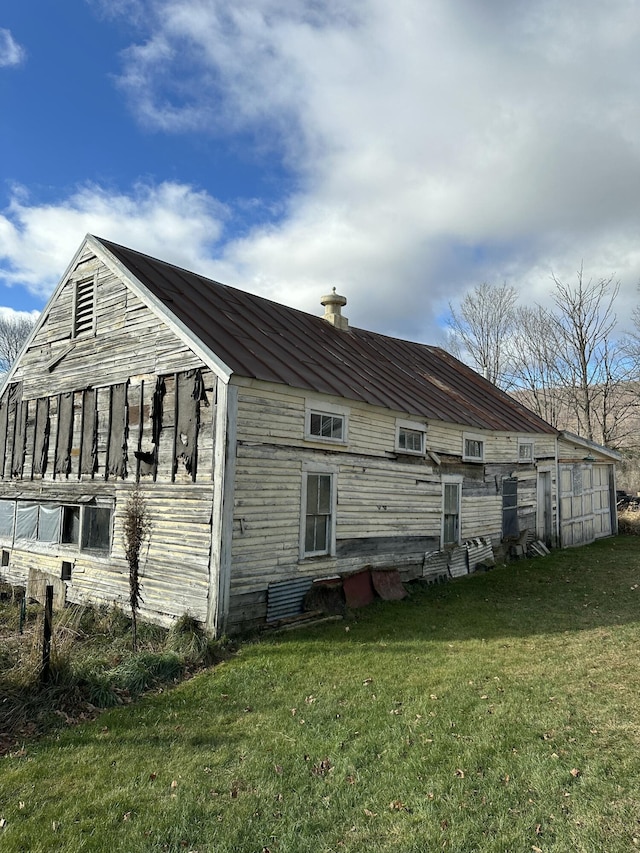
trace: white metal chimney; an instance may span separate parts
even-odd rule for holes
[[[334,286],[332,293],[321,298],[321,303],[325,308],[323,319],[330,323],[335,327],[342,330],[348,330],[348,319],[341,314],[341,310],[347,303],[346,297],[337,294]]]

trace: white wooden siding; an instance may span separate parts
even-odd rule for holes
[[[460,525],[462,541],[484,536],[489,536],[495,541],[500,541],[502,534],[502,495],[496,495],[492,497],[485,496],[471,497],[464,497],[464,489],[461,504],[461,510]]]
[[[217,378],[117,277],[89,256],[71,276],[97,273],[95,334],[83,334],[71,342],[73,281],[63,287],[11,380],[22,383],[23,397],[29,406],[23,479],[10,478],[8,464],[0,484],[1,497],[72,504],[95,497],[112,500],[114,507],[112,549],[109,555],[86,552],[70,546],[4,541],[0,544],[10,551],[10,566],[2,568],[2,576],[15,583],[26,583],[31,571],[60,580],[62,560],[73,562],[72,577],[66,585],[67,600],[119,603],[125,606],[128,600],[128,570],[122,545],[122,522],[127,496],[134,484],[138,463],[134,452],[151,450],[153,397],[158,377],[165,377],[166,388],[156,474],[141,472],[141,486],[147,502],[151,523],[151,538],[142,555],[142,615],[163,622],[189,611],[199,621],[206,622],[211,574],[218,570],[212,558],[212,526],[214,433],[217,405]],[[200,402],[196,482],[180,460],[174,472],[175,424],[175,374],[198,368],[201,372],[206,398]],[[126,433],[127,479],[106,475],[111,388],[121,383],[127,384]],[[82,389],[96,388],[98,472],[80,474],[80,451],[82,436]],[[55,474],[56,437],[59,425],[58,394],[73,392],[71,470],[68,475]],[[33,474],[36,399],[49,398],[50,436],[46,470],[43,476]],[[11,460],[12,439],[10,434],[5,455]]]
[[[313,459],[313,454],[308,451],[240,443],[237,453],[231,594],[266,588],[268,584],[295,575],[321,576],[345,570],[345,563],[333,557],[299,560],[301,493],[303,463]],[[398,464],[390,460],[375,460],[336,453],[337,501],[336,537],[338,541],[366,537],[440,536],[441,486],[430,468]],[[379,557],[387,562],[393,557],[386,552]]]
[[[34,399],[42,395],[42,377],[46,375],[48,393],[52,395],[71,388],[78,389],[88,386],[111,385],[128,380],[134,363],[136,373],[163,374],[202,366],[202,361],[115,276],[102,265],[96,265],[98,280],[96,294],[96,335],[81,335],[71,343],[73,282],[68,282],[51,308],[48,317],[20,362],[12,380],[24,382],[24,398]],[[49,372],[45,366],[71,346],[69,353]],[[94,267],[89,263],[83,270],[83,275]]]

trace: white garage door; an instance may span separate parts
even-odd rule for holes
[[[610,490],[609,481],[609,465],[576,464],[560,465],[560,476],[561,537],[563,546],[580,545],[611,534]]]

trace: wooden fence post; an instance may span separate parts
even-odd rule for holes
[[[52,627],[53,605],[53,585],[46,585],[46,596],[44,614],[43,639],[43,648],[41,678],[41,683],[47,683],[50,676],[50,663],[51,641]]]

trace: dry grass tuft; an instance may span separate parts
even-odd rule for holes
[[[640,511],[628,509],[626,510],[619,511],[618,516],[618,523],[619,533],[622,535],[640,535]]]

